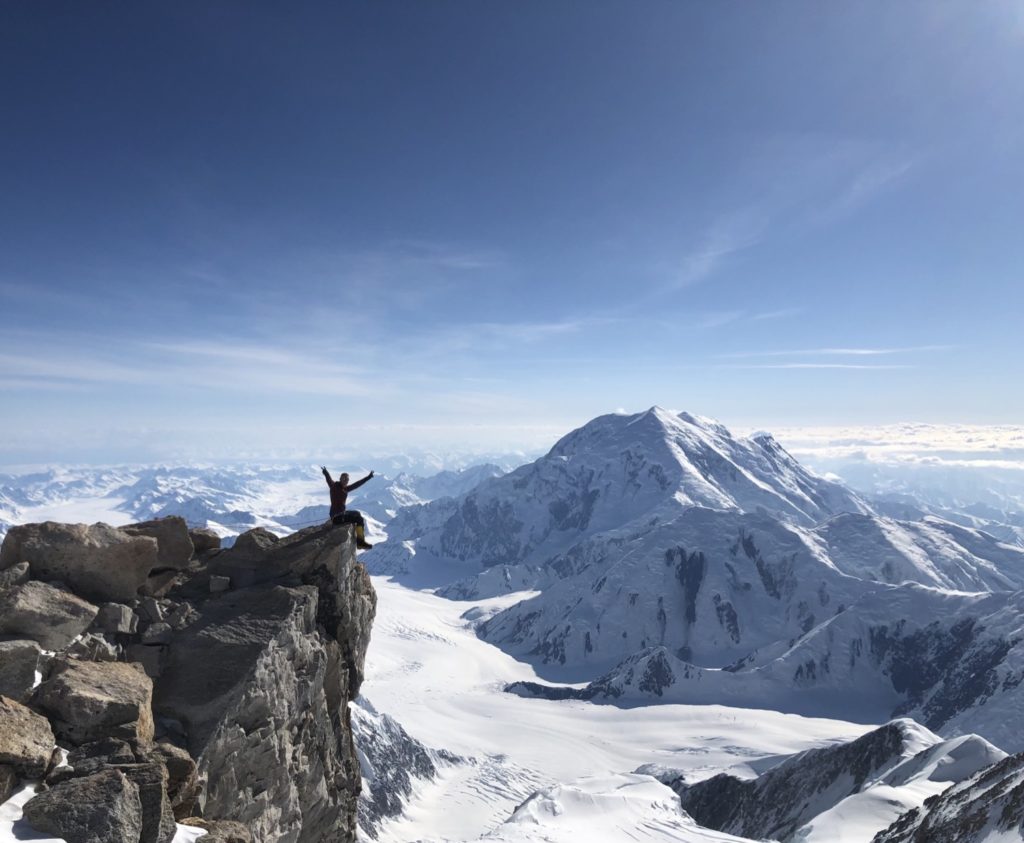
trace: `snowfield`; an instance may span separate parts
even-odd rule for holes
[[[401,818],[384,824],[378,840],[394,843],[424,839],[474,840],[489,832],[488,840],[734,840],[738,838],[693,828],[684,818],[658,807],[674,794],[651,777],[617,778],[652,763],[685,771],[695,781],[725,770],[748,778],[807,748],[851,740],[870,730],[870,726],[756,710],[717,706],[656,705],[625,709],[572,700],[527,699],[502,691],[509,681],[538,681],[533,669],[479,638],[464,614],[483,615],[523,595],[509,595],[477,603],[451,601],[377,577],[373,578],[379,601],[363,691],[377,709],[395,718],[418,741],[474,760],[442,769],[435,780],[421,783]],[[523,815],[507,827],[505,823],[528,797],[543,788],[556,788],[548,803],[566,803],[577,825],[562,817],[555,837],[531,836]],[[593,819],[580,807],[590,800],[616,815],[600,823],[609,836],[587,837]],[[639,833],[636,823],[640,806],[650,805],[648,832]],[[551,813],[538,802],[531,810],[541,819]],[[626,783],[635,789],[613,795]],[[617,822],[623,832],[611,835]],[[602,782],[616,781],[609,791]]]

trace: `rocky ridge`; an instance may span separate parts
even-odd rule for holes
[[[210,841],[285,843],[355,841],[360,775],[347,705],[359,692],[376,599],[348,528],[312,527],[282,539],[260,529],[241,535],[233,548],[221,550],[217,536],[188,528],[183,518],[168,517],[117,529],[105,525],[29,524],[10,529],[0,552],[0,802],[28,787],[36,793],[23,807],[23,823],[72,843],[170,843],[179,825],[201,827]]]

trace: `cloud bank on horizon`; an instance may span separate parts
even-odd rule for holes
[[[1016,72],[1024,29],[1010,4],[868,2],[807,16],[797,7],[735,10],[718,5],[659,4],[639,15],[630,3],[415,6],[384,1],[366,7],[315,2],[284,17],[274,4],[229,2],[214,8],[67,9],[59,18],[24,3],[0,10],[0,69],[24,81],[9,99],[0,155],[17,163],[0,198],[6,245],[0,256],[0,463],[217,458],[292,458],[365,447],[541,450],[567,430],[613,407],[682,406],[739,427],[879,426],[920,418],[939,424],[1011,425],[1024,418],[1020,376],[1024,246],[1015,223],[1024,214],[1024,76]]]

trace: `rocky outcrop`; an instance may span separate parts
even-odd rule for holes
[[[100,523],[92,525],[46,522],[12,527],[5,538],[0,553],[0,571],[21,562],[28,562],[34,578],[61,581],[82,597],[97,601],[129,599],[136,596],[151,574],[161,568],[158,539],[148,535],[137,535]]]
[[[35,685],[35,677],[42,651],[38,643],[30,640],[14,640],[10,641],[0,641],[0,695],[22,702],[27,701]]]
[[[8,767],[17,775],[28,778],[39,778],[44,774],[50,763],[54,745],[54,736],[49,723],[46,719],[17,702],[0,696],[0,765]]]
[[[121,772],[116,770],[107,770],[94,775],[65,781],[36,796],[25,805],[24,816],[31,826],[37,830],[63,838],[68,843],[139,843],[142,831],[142,809],[138,787]]]
[[[124,527],[47,524],[12,528],[2,547],[0,568],[18,573],[0,591],[0,635],[19,639],[0,642],[0,685],[20,699],[0,699],[0,786],[9,790],[21,779],[46,777],[44,789],[25,806],[25,818],[39,830],[74,841],[170,843],[176,818],[209,828],[204,839],[269,843],[340,843],[355,840],[356,808],[361,782],[347,705],[359,691],[376,601],[368,576],[356,560],[352,528],[315,527],[281,539],[260,529],[241,536],[232,549],[222,550],[207,536],[190,534],[182,520],[171,518]],[[67,764],[57,765],[53,737],[68,753]]]
[[[56,661],[48,680],[42,683],[36,693],[36,703],[50,718],[59,739],[75,745],[110,737],[122,738],[142,743],[151,741],[155,735],[152,713],[152,682],[139,665],[119,662],[94,662],[64,658]]]
[[[988,841],[1024,839],[1024,753],[1018,753],[982,770],[967,779],[926,800],[923,805],[907,812],[874,837],[872,843],[984,843]]]
[[[97,607],[75,595],[54,587],[44,582],[31,581],[0,592],[0,634],[17,636],[35,640],[45,649],[58,650],[63,648],[90,626],[97,613]]]

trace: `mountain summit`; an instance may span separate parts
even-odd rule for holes
[[[637,527],[671,520],[691,506],[723,511],[759,513],[790,524],[810,526],[841,512],[870,513],[870,507],[848,488],[812,473],[790,456],[769,434],[741,439],[713,420],[686,413],[676,415],[657,406],[636,415],[611,414],[598,417],[559,440],[547,455],[504,476],[485,482],[460,499],[441,501],[405,510],[389,525],[390,542],[372,555],[370,563],[377,572],[425,572],[433,564],[451,578],[453,562],[465,576],[493,566],[543,565],[589,537],[635,523]]]

